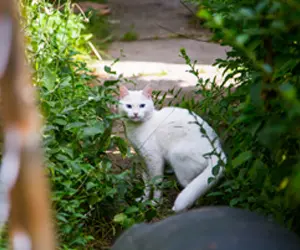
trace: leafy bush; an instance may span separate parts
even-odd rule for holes
[[[201,200],[202,204],[227,204],[261,212],[272,217],[295,231],[300,232],[296,224],[298,205],[296,192],[299,188],[299,101],[298,44],[299,28],[297,16],[300,11],[299,3],[292,1],[284,2],[279,0],[269,1],[244,0],[236,2],[232,0],[192,0],[200,5],[199,17],[207,20],[206,25],[214,31],[214,39],[232,47],[226,60],[217,60],[216,65],[227,70],[227,77],[221,86],[213,80],[198,79],[199,83],[195,93],[204,97],[198,102],[191,100],[184,100],[180,105],[200,113],[221,135],[229,160],[224,181]],[[46,122],[44,129],[44,144],[46,152],[46,163],[53,187],[53,205],[55,209],[62,249],[80,249],[87,246],[93,235],[103,240],[118,234],[119,225],[126,228],[134,223],[163,216],[169,212],[162,214],[147,203],[136,202],[135,198],[140,196],[144,186],[136,176],[135,168],[118,170],[113,167],[106,151],[117,146],[123,156],[128,155],[128,147],[123,139],[111,135],[112,123],[118,116],[110,112],[110,106],[116,103],[115,97],[117,81],[106,81],[94,87],[89,86],[94,77],[85,62],[88,57],[89,49],[86,45],[91,37],[86,31],[83,18],[72,13],[69,2],[59,11],[45,1],[32,2],[24,0],[22,4],[25,18],[23,25],[26,34],[28,59],[32,65],[34,78],[40,97],[39,104]],[[191,69],[191,73],[198,75],[188,56],[183,49],[182,54]],[[234,85],[225,88],[225,83],[235,76]],[[107,71],[112,73],[109,67],[105,67]],[[101,246],[110,243],[100,242]]]
[[[269,216],[288,227],[300,233],[297,214],[299,214],[299,195],[295,195],[299,190],[299,130],[300,107],[299,96],[300,87],[299,82],[299,41],[300,37],[299,22],[300,6],[297,1],[265,0],[261,1],[251,0],[236,1],[230,0],[204,0],[198,1],[200,8],[198,15],[206,20],[206,26],[214,30],[213,39],[232,47],[225,60],[217,59],[216,65],[225,69],[227,75],[221,86],[212,81],[205,82],[199,78],[198,94],[204,97],[201,101],[192,107],[204,115],[207,119],[222,135],[229,158],[226,177],[223,183],[217,188],[208,194],[204,203],[209,204],[227,204],[257,211]],[[193,74],[198,75],[187,55],[182,51],[184,57],[192,69]],[[235,77],[234,83],[228,88],[224,88],[225,82]]]
[[[94,87],[89,84],[95,78],[84,61],[88,58],[89,48],[86,43],[92,37],[88,34],[84,35],[85,27],[82,16],[73,14],[68,3],[59,11],[53,8],[52,4],[42,1],[35,3],[31,1],[22,1],[22,10],[25,18],[23,25],[26,34],[28,59],[32,65],[34,80],[39,93],[39,105],[45,120],[44,133],[44,145],[46,153],[46,165],[52,182],[53,198],[53,205],[58,223],[58,231],[62,249],[74,249],[83,248],[93,237],[97,233],[91,229],[97,228],[103,231],[112,228],[113,217],[128,207],[126,201],[133,189],[130,170],[118,171],[112,168],[112,163],[105,152],[117,145],[123,156],[127,155],[128,147],[123,139],[111,135],[112,123],[118,116],[111,113],[110,109],[116,102],[115,95],[117,81],[107,81]],[[104,225],[98,225],[99,219],[106,221]],[[110,71],[108,66],[106,71]]]

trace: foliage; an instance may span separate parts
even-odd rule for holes
[[[214,31],[213,39],[233,48],[225,60],[218,59],[216,64],[227,72],[224,82],[220,84],[214,79],[208,80],[198,79],[196,94],[204,97],[199,101],[183,99],[180,105],[201,114],[221,135],[228,158],[226,175],[222,183],[211,191],[200,202],[207,205],[224,204],[254,210],[270,216],[295,231],[300,232],[296,223],[298,204],[296,194],[299,188],[299,101],[299,58],[298,54],[299,28],[297,16],[300,11],[300,5],[295,1],[271,1],[245,0],[236,2],[232,0],[192,0],[200,5],[199,17],[207,20],[206,25]],[[120,225],[126,229],[136,222],[149,221],[166,215],[170,211],[160,211],[154,208],[147,202],[137,202],[136,198],[142,195],[143,185],[137,176],[136,167],[132,166],[130,170],[113,166],[107,151],[118,148],[122,157],[129,156],[128,146],[124,140],[112,134],[112,122],[119,117],[111,113],[110,107],[116,103],[115,94],[118,81],[104,81],[91,88],[90,83],[96,79],[85,63],[90,51],[87,43],[91,38],[87,31],[83,16],[72,14],[69,0],[59,12],[49,2],[23,0],[24,30],[26,34],[28,58],[32,66],[34,79],[40,96],[39,104],[46,123],[43,132],[47,169],[53,185],[53,205],[55,209],[62,249],[77,249],[86,248],[93,235],[104,242],[109,234],[108,240],[119,233]],[[181,54],[191,68],[190,72],[198,78],[198,72],[183,49]],[[105,67],[107,73],[116,74],[109,67]],[[164,188],[172,186],[168,181]],[[107,243],[100,242],[101,247]]]
[[[27,42],[27,55],[32,66],[35,85],[39,92],[39,105],[45,120],[45,125],[43,130],[44,146],[46,153],[46,165],[51,180],[53,193],[52,198],[58,224],[57,226],[62,249],[82,249],[92,239],[96,232],[87,227],[96,228],[103,232],[113,227],[113,217],[124,210],[128,213],[136,212],[126,204],[137,188],[132,185],[132,173],[127,170],[118,171],[112,167],[112,162],[105,151],[118,147],[123,156],[127,156],[128,148],[126,142],[121,138],[111,135],[112,123],[118,116],[110,111],[111,106],[116,104],[115,94],[117,81],[106,81],[93,87],[90,86],[95,77],[84,61],[88,58],[89,50],[87,42],[92,37],[88,34],[84,35],[85,28],[83,16],[73,14],[68,2],[61,11],[54,9],[52,4],[42,1],[35,3],[31,1],[22,1],[22,11],[25,18],[23,25]],[[98,225],[99,217],[104,224]],[[105,67],[108,72],[112,73],[109,67]]]
[[[106,55],[104,51],[108,46],[112,40],[111,29],[111,25],[108,19],[108,16],[99,14],[100,10],[96,10],[92,8],[85,9],[81,9],[78,3],[83,2],[94,2],[100,4],[105,4],[108,2],[105,0],[92,0],[88,1],[80,0],[62,0],[56,1],[50,0],[46,0],[46,2],[54,3],[57,7],[55,8],[62,8],[66,4],[71,4],[72,8],[78,12],[79,12],[85,17],[81,20],[85,22],[86,31],[91,37],[90,39],[97,49],[100,54]]]
[[[227,204],[257,211],[269,216],[288,227],[300,233],[297,214],[299,209],[299,195],[295,195],[300,189],[299,180],[299,130],[300,106],[299,93],[300,89],[299,80],[299,42],[300,38],[299,22],[300,6],[297,1],[265,0],[261,1],[253,0],[234,1],[230,0],[198,0],[200,7],[198,16],[206,20],[206,26],[214,30],[213,39],[217,41],[222,41],[222,45],[230,45],[233,49],[227,53],[227,59],[218,59],[215,64],[226,71],[225,82],[217,84],[214,80],[206,81],[199,79],[198,94],[204,97],[199,103],[195,104],[192,108],[200,111],[206,118],[222,135],[229,160],[226,177],[223,183],[206,197],[204,203],[215,204]],[[183,56],[191,67],[191,73],[197,74],[193,64],[183,50]],[[224,86],[234,79],[229,88]]]

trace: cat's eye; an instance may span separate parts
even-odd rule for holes
[[[141,107],[139,108],[143,108],[147,105],[143,104],[138,105]]]
[[[126,104],[126,107],[130,109],[132,108],[132,105],[128,104]]]

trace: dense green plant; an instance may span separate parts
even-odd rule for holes
[[[84,18],[81,20],[85,22],[86,32],[91,36],[90,41],[94,44],[98,51],[101,56],[106,56],[105,51],[112,40],[111,27],[108,16],[106,15],[102,15],[99,9],[88,8],[82,9],[78,3],[87,2],[94,2],[100,4],[105,4],[108,2],[105,0],[92,0],[88,1],[80,0],[46,0],[46,2],[50,2],[56,6],[56,8],[61,9],[66,4],[69,6],[71,3],[72,8],[75,12],[79,12]]]
[[[299,126],[299,85],[298,60],[299,22],[297,17],[300,13],[300,5],[295,1],[265,1],[245,0],[236,2],[232,0],[196,0],[200,7],[199,17],[207,20],[206,25],[214,31],[214,39],[232,47],[226,60],[217,60],[216,64],[228,71],[225,80],[221,85],[214,80],[199,79],[195,94],[203,96],[200,101],[183,99],[180,105],[201,114],[220,133],[229,160],[226,175],[221,184],[206,195],[200,202],[207,205],[216,204],[227,204],[257,211],[270,215],[278,221],[299,232],[297,225],[297,205],[295,192],[299,187]],[[124,140],[111,134],[112,123],[118,116],[110,112],[110,106],[116,103],[115,97],[117,81],[106,81],[92,88],[89,84],[94,79],[85,62],[90,51],[87,42],[92,38],[90,34],[83,35],[86,30],[83,17],[72,13],[69,2],[59,11],[46,1],[35,1],[23,0],[24,25],[27,41],[27,55],[32,66],[35,83],[40,95],[39,104],[45,120],[44,133],[44,144],[46,152],[46,164],[53,186],[53,205],[55,209],[62,249],[79,249],[86,248],[93,235],[103,240],[118,234],[118,225],[127,228],[136,222],[147,221],[166,215],[170,211],[160,211],[154,208],[147,202],[138,202],[134,200],[142,194],[143,184],[137,177],[134,166],[130,169],[116,169],[105,151],[117,146],[123,156],[128,155],[128,148]],[[182,54],[191,69],[191,73],[198,77],[197,71],[183,49]],[[234,77],[234,83],[229,88],[224,85]],[[110,73],[115,73],[109,68],[105,68]],[[175,97],[179,94],[171,90]],[[163,99],[156,103],[162,105]]]
[[[52,4],[42,1],[35,3],[31,1],[23,1],[23,12],[25,17],[23,25],[27,40],[27,52],[28,58],[33,68],[33,75],[36,87],[39,91],[39,105],[45,120],[43,133],[46,156],[46,164],[52,184],[53,207],[54,207],[58,224],[57,226],[62,249],[82,249],[92,239],[95,234],[94,228],[105,230],[112,226],[114,216],[129,207],[126,202],[132,194],[136,188],[132,184],[131,171],[115,171],[110,160],[105,152],[116,145],[124,157],[127,153],[128,147],[124,140],[118,137],[111,135],[112,121],[118,117],[110,111],[111,105],[115,104],[116,85],[118,81],[106,81],[92,88],[89,83],[94,79],[84,60],[88,58],[89,48],[86,43],[90,38],[90,34],[84,35],[85,28],[82,16],[73,14],[68,3],[59,11],[53,8]],[[104,224],[98,225],[98,218],[104,219]],[[110,68],[106,67],[107,72],[111,73]]]
[[[221,86],[214,81],[205,82],[199,78],[198,94],[205,97],[192,108],[198,109],[207,119],[223,136],[225,147],[229,157],[226,177],[223,183],[206,197],[205,204],[227,204],[261,212],[272,217],[281,223],[300,233],[297,214],[299,195],[295,195],[299,190],[299,126],[300,110],[299,93],[300,89],[299,80],[299,42],[300,38],[299,22],[300,4],[296,1],[265,0],[261,1],[251,0],[236,1],[228,0],[203,0],[198,2],[200,6],[198,15],[206,20],[206,25],[214,31],[212,38],[232,47],[225,60],[218,59],[215,64],[226,71],[226,77]],[[187,63],[192,67],[191,73],[198,75],[193,65],[186,54],[182,51]],[[235,78],[234,83],[228,88],[224,86],[229,80]]]

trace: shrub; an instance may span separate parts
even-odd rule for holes
[[[200,2],[199,16],[207,20],[206,25],[214,31],[213,39],[232,47],[226,60],[217,60],[216,65],[226,70],[227,75],[220,87],[214,80],[198,79],[198,86],[194,91],[203,97],[199,102],[192,100],[184,100],[180,105],[200,113],[220,134],[224,142],[224,147],[229,159],[225,178],[221,184],[209,192],[200,202],[207,205],[224,204],[258,211],[273,218],[279,222],[299,233],[297,220],[299,179],[299,93],[298,52],[299,28],[297,16],[300,11],[299,4],[295,1],[267,1],[245,0],[237,2],[230,0],[204,0]],[[128,148],[124,140],[111,134],[112,123],[118,116],[110,113],[110,106],[116,103],[115,96],[117,81],[106,81],[92,88],[88,84],[94,77],[85,62],[90,50],[86,44],[91,36],[85,33],[83,18],[72,13],[69,2],[59,11],[45,1],[37,2],[23,0],[24,25],[27,41],[27,56],[33,68],[34,79],[40,95],[39,104],[45,120],[44,133],[44,144],[46,152],[46,164],[53,187],[53,205],[55,209],[62,249],[75,249],[86,247],[94,234],[103,240],[118,234],[118,223],[124,228],[130,227],[134,223],[162,216],[147,203],[136,202],[135,198],[141,195],[143,184],[136,178],[135,167],[119,171],[113,167],[106,151],[117,145],[123,156],[128,155]],[[198,75],[187,54],[182,50],[182,55],[190,66],[192,74]],[[227,88],[224,84],[234,77],[234,84]],[[110,68],[106,67],[107,72],[113,73]]]
[[[257,211],[269,216],[300,234],[297,215],[299,196],[295,194],[299,191],[299,125],[300,111],[299,93],[300,89],[299,80],[299,24],[300,5],[295,1],[266,0],[262,1],[250,0],[237,1],[227,0],[205,0],[197,2],[201,5],[198,15],[206,20],[206,26],[214,30],[213,39],[232,47],[225,60],[218,59],[214,65],[225,69],[227,75],[221,86],[212,81],[205,82],[199,78],[198,94],[205,96],[194,108],[204,114],[209,122],[222,133],[226,150],[229,157],[226,178],[220,186],[208,194],[205,202],[209,204],[227,204]],[[192,69],[191,72],[198,75],[187,55],[182,51],[184,57]],[[235,82],[229,88],[225,88],[224,84],[235,76]]]
[[[84,33],[85,27],[82,16],[72,13],[69,2],[59,11],[45,1],[40,1],[36,4],[32,1],[22,1],[22,10],[24,17],[23,25],[27,41],[27,55],[33,69],[33,76],[36,87],[39,91],[39,105],[45,120],[43,134],[47,169],[51,178],[53,205],[56,212],[57,225],[61,245],[63,249],[74,249],[83,248],[92,239],[95,232],[91,227],[103,227],[102,231],[112,227],[112,222],[114,215],[122,211],[125,198],[132,188],[130,182],[131,176],[129,171],[116,172],[112,167],[112,163],[105,152],[117,145],[123,156],[127,155],[127,145],[121,138],[111,135],[112,123],[118,116],[110,112],[110,106],[116,103],[115,95],[117,81],[107,81],[91,88],[89,82],[95,79],[85,62],[89,53],[89,47],[86,45],[91,36]],[[98,225],[94,218],[100,218],[105,220],[107,225]],[[105,68],[109,71],[109,67]]]

